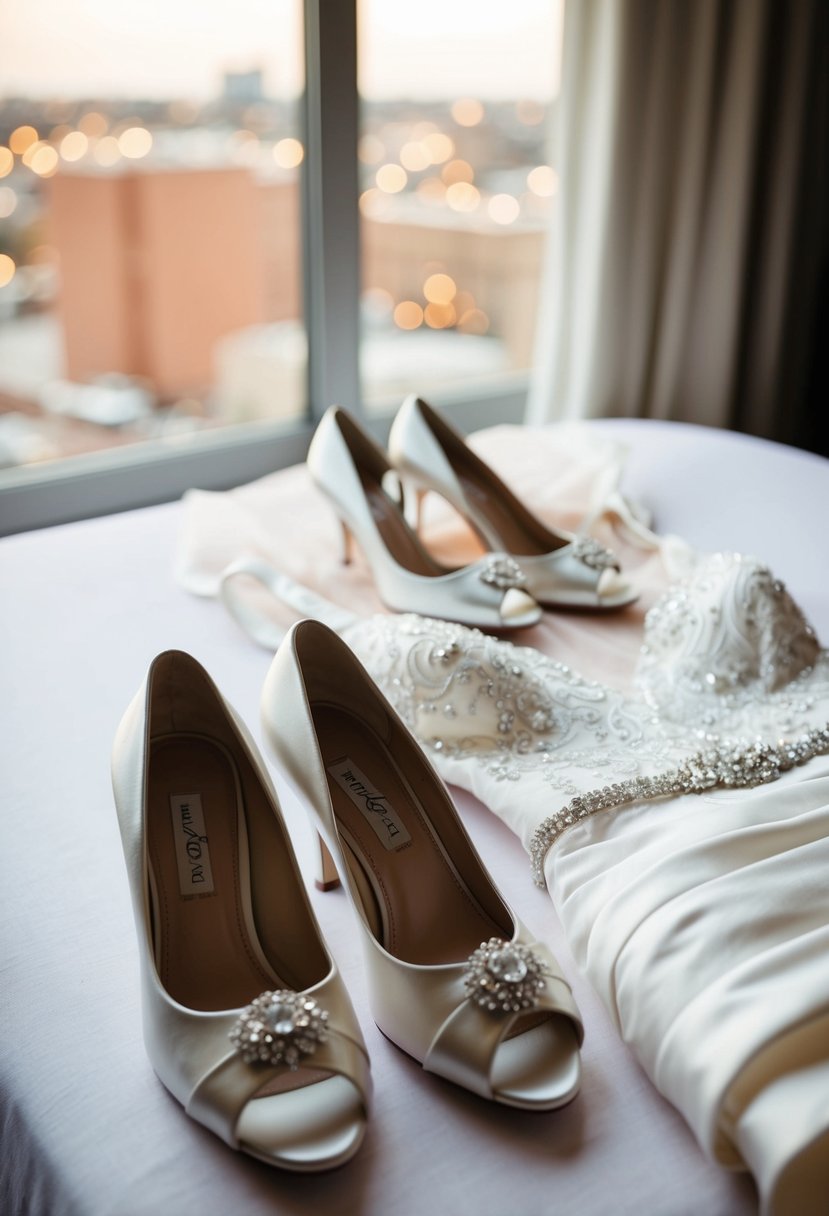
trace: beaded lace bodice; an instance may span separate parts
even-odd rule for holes
[[[412,730],[428,748],[445,778],[479,789],[491,782],[527,783],[553,796],[534,799],[538,808],[533,825],[522,824],[521,834],[538,854],[565,828],[590,812],[641,797],[771,779],[783,767],[802,762],[829,743],[820,733],[829,721],[829,656],[782,583],[756,559],[730,554],[717,554],[700,560],[686,579],[670,588],[649,612],[632,689],[626,694],[591,680],[533,649],[499,641],[476,630],[417,616],[378,616],[349,624],[342,632]],[[775,743],[782,737],[801,750],[790,759],[758,758],[757,742]],[[562,807],[569,798],[577,809],[565,822]],[[688,785],[690,771],[703,774]],[[474,770],[475,780],[462,779]]]

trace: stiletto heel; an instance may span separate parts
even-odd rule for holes
[[[342,564],[346,566],[350,565],[353,559],[354,543],[354,535],[349,525],[344,519],[340,519],[341,535],[341,558]]]
[[[315,879],[315,887],[321,891],[330,891],[340,886],[340,878],[330,852],[321,835],[317,832],[316,836],[318,849],[317,856],[317,875]]]
[[[271,666],[262,692],[262,731],[307,808],[315,827],[337,859],[339,874],[355,911],[364,954],[372,1014],[383,1033],[424,1067],[488,1099],[528,1110],[551,1110],[573,1099],[580,1085],[581,1020],[569,987],[549,949],[535,939],[506,906],[476,852],[441,781],[422,749],[343,640],[322,624],[307,618],[290,629]]]
[[[420,534],[423,514],[423,502],[429,490],[410,482],[403,481],[404,493],[403,503],[405,519],[415,533]]]
[[[330,1169],[352,1158],[365,1137],[371,1085],[368,1056],[347,992],[322,938],[305,889],[269,775],[249,733],[195,658],[172,650],[155,658],[144,684],[124,716],[113,748],[113,787],[131,887],[141,966],[143,1028],[147,1051],[156,1074],[189,1114],[234,1148],[283,1169],[304,1172]]]
[[[471,626],[501,630],[522,628],[538,623],[542,614],[537,602],[523,590],[525,578],[517,562],[503,554],[492,554],[471,564],[455,569],[444,566],[429,554],[407,521],[401,505],[401,483],[384,452],[354,418],[338,407],[330,407],[319,424],[308,453],[307,466],[316,485],[329,498],[343,527],[343,550],[348,560],[352,535],[357,540],[374,577],[380,597],[391,609],[442,618]]]
[[[585,607],[606,610],[622,608],[638,598],[634,590],[623,580],[617,558],[590,536],[569,534],[546,527],[467,444],[462,435],[428,404],[412,395],[402,405],[390,430],[389,451],[398,474],[408,487],[438,493],[464,517],[487,548],[504,553],[518,564],[525,577],[524,589],[543,607]]]

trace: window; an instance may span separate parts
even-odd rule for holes
[[[556,86],[559,3],[525,0],[504,6],[425,3],[409,9],[390,0],[328,6],[320,0],[238,0],[232,5],[181,0],[124,11],[107,0],[28,0],[0,12],[0,41],[5,93],[0,108],[0,528],[6,531],[174,497],[190,484],[227,486],[302,458],[314,417],[332,400],[383,415],[409,390],[468,397],[466,425],[481,425],[521,400],[522,374],[529,364],[543,229],[556,185],[547,126]],[[354,51],[359,20],[362,109],[359,120]],[[303,95],[303,18],[309,86]]]
[[[459,383],[473,392],[530,365],[543,244],[557,179],[551,162],[550,115],[558,87],[561,5],[551,0],[514,0],[509,4],[482,4],[475,0],[424,0],[413,7],[386,0],[362,0],[359,10],[362,115],[360,144],[363,293],[363,382],[366,405],[382,407],[389,398],[416,390],[425,396]]]

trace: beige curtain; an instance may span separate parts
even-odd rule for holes
[[[550,237],[537,336],[537,368],[528,409],[529,421],[614,415],[675,419],[731,427],[820,449],[826,413],[814,410],[822,392],[818,324],[826,277],[827,16],[827,0],[567,0],[556,154],[560,183]]]

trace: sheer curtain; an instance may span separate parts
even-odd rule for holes
[[[816,417],[819,303],[826,284],[827,180],[824,156],[827,132],[825,52],[829,6],[817,0],[572,0],[566,6],[562,84],[557,128],[560,187],[550,238],[537,337],[537,371],[530,395],[529,421],[614,415],[676,419],[735,428],[805,446],[822,447],[822,417]]]

